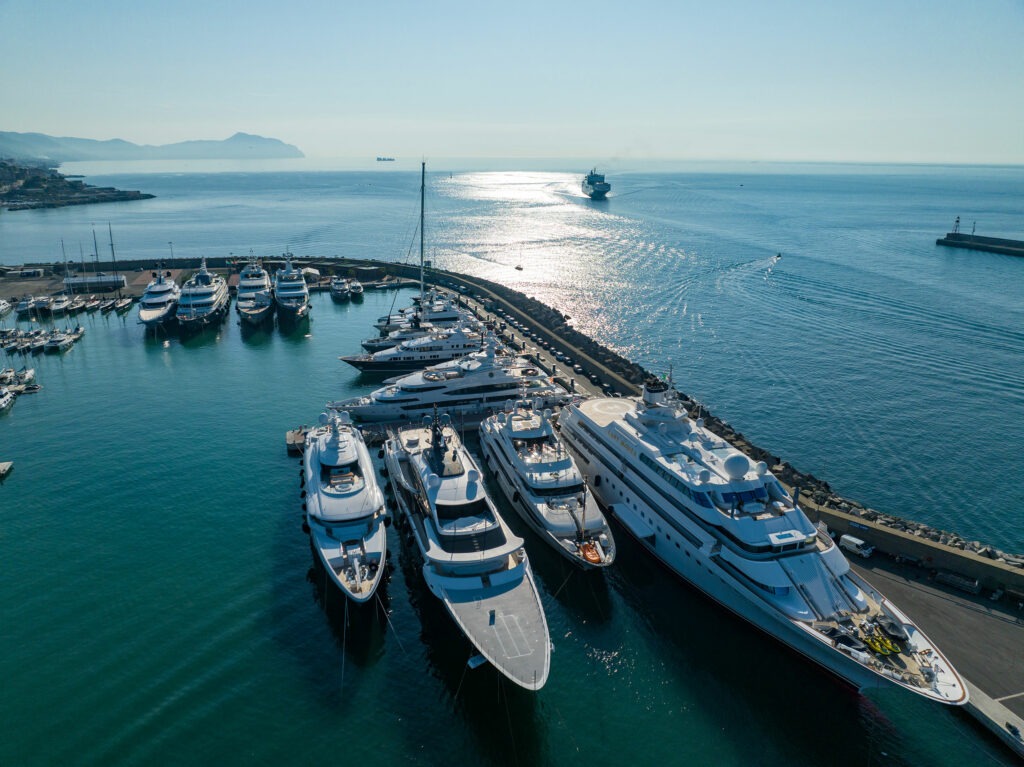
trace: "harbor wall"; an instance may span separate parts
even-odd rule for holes
[[[1011,255],[1024,256],[1024,241],[967,234],[956,232],[951,232],[936,240],[937,245],[962,248]]]

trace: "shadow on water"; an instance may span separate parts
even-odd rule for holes
[[[311,315],[309,314],[300,319],[289,318],[284,316],[278,316],[277,323],[278,332],[281,337],[292,343],[299,343],[304,342],[311,331]]]
[[[387,613],[390,603],[388,592],[389,573],[393,567],[390,562],[390,551],[385,565],[387,569],[376,591],[375,596],[365,603],[359,604],[349,601],[331,580],[310,541],[311,564],[305,579],[313,586],[312,592],[315,603],[323,610],[332,633],[338,645],[358,667],[367,668],[375,664],[383,657],[385,636],[387,629]]]
[[[747,737],[732,739],[732,748],[750,763],[767,764],[807,763],[844,765],[893,764],[956,764],[967,760],[978,740],[963,737],[962,711],[938,705],[903,690],[886,686],[863,694],[797,652],[744,621],[693,588],[655,561],[617,522],[612,521],[618,547],[617,563],[608,574],[609,586],[634,615],[625,619],[643,626],[658,658],[667,659],[663,670],[671,684],[700,692],[700,706],[712,720],[727,723],[746,722]],[[794,720],[799,720],[804,737],[784,747],[772,734],[794,730]]]
[[[249,346],[256,347],[268,345],[271,341],[274,327],[274,316],[271,315],[258,324],[255,325],[239,320],[238,324],[242,341]]]
[[[475,739],[477,762],[481,756],[492,764],[526,765],[540,763],[543,752],[545,728],[540,717],[537,695],[508,681],[488,663],[471,670],[467,663],[477,652],[438,599],[429,590],[421,573],[422,560],[407,524],[397,525],[400,539],[399,565],[406,584],[410,604],[421,625],[420,638],[431,675],[442,682],[456,713],[461,715]]]

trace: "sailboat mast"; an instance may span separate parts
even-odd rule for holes
[[[116,258],[112,236],[112,230],[110,222],[108,222],[108,233],[112,257],[113,267],[115,278],[119,278],[120,276],[117,270],[116,262]],[[120,280],[118,280],[118,296],[120,297],[121,293],[120,286]]]
[[[94,249],[95,271],[95,275],[98,276],[98,263],[99,265],[98,256],[98,246],[95,231],[94,224],[92,228],[92,232],[94,243]]]
[[[420,223],[420,292],[421,308],[425,300],[424,257],[424,224],[425,178],[425,160],[421,164],[421,200]]]

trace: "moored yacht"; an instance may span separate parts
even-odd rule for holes
[[[16,395],[5,386],[0,386],[0,413],[4,412],[13,406]]]
[[[16,314],[18,318],[28,316],[33,312],[34,308],[35,296],[25,293],[16,305]]]
[[[363,298],[364,288],[361,282],[354,278],[349,279],[349,290],[351,298],[356,301],[359,301]]]
[[[363,438],[346,413],[321,414],[319,427],[307,435],[304,454],[303,477],[306,513],[312,544],[332,581],[354,602],[365,602],[373,596],[385,570],[386,546],[386,514],[383,494],[377,482],[374,468]]]
[[[615,557],[614,539],[609,526],[591,493],[587,491],[582,475],[554,429],[551,410],[541,410],[528,401],[518,401],[480,423],[480,442],[486,464],[495,476],[499,486],[519,515],[540,537],[573,563],[586,569],[610,565]]]
[[[576,457],[596,497],[647,550],[677,574],[723,606],[801,654],[858,688],[889,683],[945,704],[961,705],[969,699],[966,684],[943,654],[903,612],[855,572],[832,539],[817,529],[763,462],[755,462],[704,426],[703,419],[692,419],[670,383],[652,379],[645,384],[642,398],[599,398],[568,406],[560,415],[561,435]]]
[[[384,422],[416,420],[429,413],[436,407],[443,413],[460,416],[460,420],[478,420],[501,408],[506,401],[523,395],[539,402],[541,407],[552,407],[568,402],[570,394],[541,369],[522,358],[498,355],[496,340],[490,337],[483,351],[456,360],[429,367],[425,370],[392,379],[370,394],[330,404],[333,409],[349,411],[353,418],[362,422]]]
[[[258,325],[268,319],[274,311],[274,305],[270,275],[254,257],[250,257],[248,262],[240,273],[236,299],[236,310],[244,323],[251,325]]]
[[[171,277],[171,272],[162,270],[153,273],[153,279],[149,282],[140,299],[138,311],[139,322],[148,327],[154,327],[174,319],[180,295],[181,289]]]
[[[348,301],[351,296],[351,292],[348,279],[339,275],[336,275],[331,278],[330,287],[330,294],[333,301],[340,302]]]
[[[190,278],[181,288],[176,315],[179,324],[183,330],[200,329],[223,319],[228,309],[229,299],[227,284],[223,277],[213,272],[208,271],[205,257],[199,271]]]
[[[302,271],[292,266],[292,253],[285,253],[285,266],[277,270],[274,282],[274,297],[276,304],[279,318],[283,320],[297,320],[306,317],[310,308],[308,289]]]
[[[50,311],[53,316],[65,315],[69,310],[72,300],[70,296],[62,294],[52,298],[50,306]]]
[[[538,690],[547,682],[550,666],[550,643],[548,627],[522,539],[514,535],[488,497],[481,474],[453,428],[435,414],[424,426],[404,428],[387,440],[385,448],[387,468],[399,511],[407,522],[423,562],[422,571],[427,587],[440,601],[478,652],[508,679],[529,690]]]
[[[4,317],[12,311],[13,307],[8,301],[4,299],[0,299],[0,317]]]
[[[458,306],[450,296],[440,294],[430,289],[414,300],[413,304],[394,313],[378,318],[374,326],[384,335],[409,323],[414,320],[430,323],[438,327],[448,327],[459,324],[473,316],[469,311]]]
[[[452,328],[436,331],[432,334],[403,341],[396,346],[369,354],[343,356],[339,358],[364,373],[376,373],[390,375],[412,372],[434,364],[459,358],[481,349],[483,337],[480,332],[465,326],[457,326]]]

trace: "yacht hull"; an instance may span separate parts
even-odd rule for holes
[[[761,601],[752,588],[738,579],[716,560],[715,540],[691,529],[689,536],[678,535],[643,499],[656,494],[647,487],[644,493],[632,492],[624,481],[640,482],[634,474],[623,475],[622,466],[610,467],[602,452],[593,448],[588,450],[573,440],[570,433],[563,429],[565,443],[577,460],[592,491],[602,507],[615,517],[639,544],[677,576],[729,611],[858,690],[892,683],[887,678],[866,668],[818,638],[815,632],[805,629]],[[959,705],[967,702],[965,692],[961,699],[942,701]],[[756,660],[752,660],[751,673],[755,672]]]
[[[560,537],[542,523],[539,513],[529,502],[517,484],[514,471],[503,458],[494,443],[494,439],[481,427],[480,443],[486,463],[507,501],[528,526],[540,537],[565,558],[585,570],[600,569],[614,562],[613,549],[612,554],[597,562],[593,562],[582,556],[570,538]],[[590,496],[587,502],[594,503]]]

